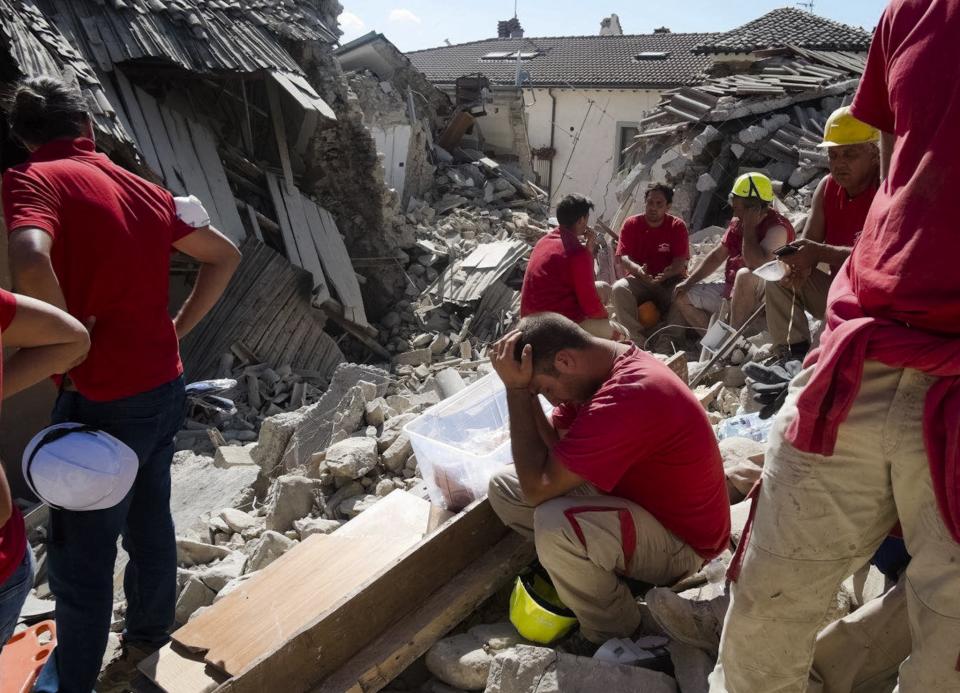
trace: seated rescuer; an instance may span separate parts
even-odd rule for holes
[[[562,315],[548,313],[524,318],[514,330],[493,346],[491,363],[507,388],[514,465],[493,477],[488,488],[491,505],[505,524],[535,541],[540,562],[548,572],[562,600],[580,620],[582,646],[601,644],[610,638],[633,635],[641,622],[640,610],[622,576],[665,586],[693,573],[727,547],[730,528],[729,508],[720,453],[706,414],[687,386],[667,367],[636,345],[595,338]],[[548,421],[536,397],[541,394],[556,407]]]
[[[521,317],[544,312],[560,313],[596,336],[611,338],[615,332],[607,311],[598,293],[595,277],[593,252],[597,241],[595,233],[588,225],[593,203],[583,195],[571,194],[563,198],[557,206],[556,213],[559,226],[538,241],[531,254],[525,274],[521,294]]]
[[[54,306],[0,289],[0,347],[14,347],[18,350],[4,363],[0,360],[0,391],[5,399],[54,374],[65,372],[85,357],[90,343],[88,332],[79,321]],[[22,606],[34,583],[33,555],[27,541],[23,517],[13,501],[4,471],[0,465],[0,652],[14,632]]]
[[[793,243],[800,250],[780,258],[792,268],[790,274],[781,282],[768,284],[765,295],[767,323],[774,344],[787,347],[794,356],[802,357],[810,348],[810,331],[804,311],[822,320],[825,314],[827,294],[832,281],[851,251],[855,240],[862,230],[867,213],[879,186],[879,131],[851,115],[849,107],[841,107],[832,113],[826,124],[822,146],[828,150],[830,172],[819,184],[814,194],[803,238]],[[830,265],[829,274],[817,268],[820,263]]]
[[[676,288],[672,313],[667,322],[686,325],[703,330],[708,327],[711,315],[718,312],[724,299],[731,299],[730,325],[738,329],[763,300],[764,282],[753,274],[753,270],[774,259],[773,251],[795,238],[795,232],[789,221],[770,206],[774,199],[773,187],[769,178],[761,173],[752,172],[741,175],[735,182],[730,195],[733,216],[720,242]],[[724,282],[702,283],[704,279],[725,263]]]
[[[690,255],[688,229],[681,219],[669,213],[674,193],[673,189],[663,183],[651,183],[645,194],[645,214],[628,217],[622,226],[616,253],[618,259],[627,276],[616,282],[612,289],[617,321],[628,330],[630,338],[643,347],[646,336],[638,317],[638,306],[648,301],[655,303],[661,315],[666,316],[671,302],[674,288],[685,276]]]

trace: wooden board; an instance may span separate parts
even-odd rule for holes
[[[373,578],[407,550],[417,544],[436,526],[437,516],[429,502],[402,491],[395,491],[330,535],[313,535],[212,607],[197,616],[173,634],[173,641],[191,651],[204,653],[204,660],[221,671],[236,676],[281,648],[298,633],[324,615],[352,593],[356,586]]]
[[[453,578],[419,603],[417,610],[388,629],[316,688],[313,693],[370,693],[381,690],[405,670],[448,632],[465,619],[482,603],[504,585],[514,579],[518,572],[535,558],[534,545],[516,533],[510,533],[491,549],[479,557]]]
[[[193,655],[171,643],[146,658],[137,666],[140,672],[166,693],[211,693],[229,677],[208,666],[200,655]]]
[[[305,216],[316,251],[325,273],[336,292],[344,309],[344,318],[365,327],[367,323],[360,286],[353,268],[351,259],[332,215],[309,198],[303,197],[302,202]]]
[[[351,657],[393,625],[419,609],[425,597],[440,588],[498,542],[508,532],[485,499],[475,503],[446,523],[436,532],[417,544],[375,575],[364,579],[350,579],[354,590],[342,597],[337,605],[321,614],[282,644],[277,650],[255,662],[246,670],[221,686],[217,693],[260,693],[274,688],[279,677],[283,678],[285,690],[294,691],[308,690],[342,667]],[[261,624],[263,613],[271,613],[268,603],[257,603]],[[343,575],[352,575],[352,571],[344,571],[337,584],[343,584]],[[204,611],[195,621],[209,613]],[[291,589],[288,582],[282,589]]]

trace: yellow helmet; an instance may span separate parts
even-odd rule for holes
[[[823,142],[817,146],[825,148],[875,142],[879,140],[879,130],[861,121],[852,115],[849,107],[845,106],[835,110],[829,117],[825,125]]]
[[[731,191],[732,196],[744,198],[757,198],[764,202],[768,203],[774,201],[774,194],[772,182],[766,175],[758,172],[750,172],[741,175],[736,180]]]
[[[510,620],[521,636],[529,641],[541,644],[549,644],[563,637],[576,625],[577,620],[573,613],[562,604],[554,587],[545,573],[536,570],[531,573],[517,578],[510,600]]]

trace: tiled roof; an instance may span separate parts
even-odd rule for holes
[[[702,42],[696,50],[701,53],[745,53],[757,50],[788,45],[817,50],[840,51],[868,51],[872,35],[863,29],[840,23],[796,8],[785,7],[774,10],[751,22]]]
[[[715,38],[717,34],[691,33],[664,33],[660,34],[611,36],[582,36],[502,39],[492,39],[407,53],[414,66],[423,72],[430,81],[437,84],[451,84],[459,77],[470,74],[482,73],[495,85],[511,85],[515,83],[516,59],[484,60],[484,56],[493,53],[537,53],[534,58],[521,60],[521,70],[529,74],[529,84],[533,86],[560,86],[564,85],[626,87],[667,87],[694,84],[702,80],[703,71],[712,64],[711,56],[693,53],[694,47]],[[639,59],[635,57],[643,53],[667,53]]]
[[[107,0],[36,0],[46,17],[56,17],[57,24],[75,46],[88,56],[93,57],[101,70],[109,71],[112,65],[129,60],[148,59],[167,61],[188,70],[200,72],[253,72],[265,69],[301,72],[295,61],[281,44],[281,40],[334,42],[337,37],[336,31],[329,28],[330,21],[308,0]]]

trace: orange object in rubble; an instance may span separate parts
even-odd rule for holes
[[[660,321],[661,316],[659,310],[653,301],[646,301],[638,306],[638,311],[637,318],[643,328],[648,329],[657,325]]]
[[[12,636],[0,654],[0,672],[4,673],[0,679],[0,693],[29,693],[33,686],[42,668],[56,645],[56,628],[54,620],[46,620]]]

